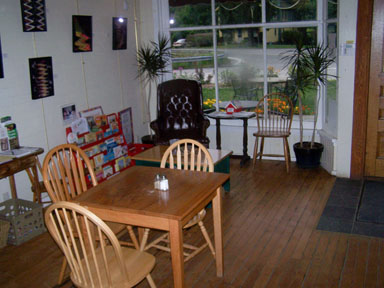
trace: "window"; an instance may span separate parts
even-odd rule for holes
[[[290,70],[281,60],[284,53],[288,53],[294,46],[295,33],[303,33],[308,44],[323,40],[335,46],[336,41],[337,13],[337,0],[215,0],[213,12],[210,0],[158,0],[167,2],[170,22],[169,29],[171,40],[173,44],[173,77],[178,78],[198,79],[203,85],[203,92],[206,108],[220,106],[217,101],[222,102],[235,99],[242,100],[256,100],[269,92],[283,92],[287,94],[291,91],[293,82],[290,78]],[[305,98],[306,114],[311,115],[313,111],[316,91],[308,91]],[[336,80],[328,88],[328,93],[334,98],[336,87]],[[334,18],[330,21],[323,21],[322,13]],[[330,115],[328,109],[324,116]],[[323,39],[323,35],[327,35],[327,39]],[[327,100],[328,106],[333,104]],[[182,39],[182,44],[176,42]]]
[[[315,0],[270,0],[266,0],[266,14],[267,22],[291,22],[309,20],[316,20],[317,4]]]
[[[337,93],[337,77],[329,77],[328,82],[325,100],[325,107],[324,128],[332,135],[337,135],[337,119],[338,115],[337,110],[338,106]],[[333,48],[335,58],[336,57],[337,59],[337,0],[328,0],[326,28],[327,38],[326,38],[328,47]],[[335,64],[328,70],[328,74],[335,76],[337,75],[337,65]]]

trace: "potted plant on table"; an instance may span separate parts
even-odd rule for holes
[[[171,58],[171,48],[169,44],[169,39],[164,35],[158,34],[158,42],[151,41],[149,45],[145,44],[138,48],[137,55],[138,73],[138,77],[143,83],[144,88],[147,92],[144,98],[146,117],[146,122],[148,126],[151,121],[150,108],[150,101],[152,93],[152,86],[154,85],[156,90],[160,78],[163,74],[170,72],[166,70],[166,69],[170,62]],[[141,139],[147,139],[142,142],[148,142],[152,141],[152,131],[149,127],[150,135],[144,137]]]
[[[295,40],[295,48],[294,52],[283,56],[282,60],[286,62],[286,67],[290,66],[291,72],[291,76],[295,82],[295,93],[298,99],[300,131],[300,142],[294,144],[293,146],[296,157],[296,161],[299,167],[304,168],[313,168],[320,165],[320,160],[324,147],[321,143],[315,142],[316,127],[317,125],[319,103],[329,77],[337,77],[328,73],[328,68],[335,62],[335,58],[332,54],[332,49],[321,43],[305,46],[303,37],[298,34]],[[314,123],[312,133],[311,141],[303,141],[303,98],[310,87],[315,87],[317,91],[316,95],[314,111]]]

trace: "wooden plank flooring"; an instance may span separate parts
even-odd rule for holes
[[[267,161],[258,162],[254,171],[251,165],[239,169],[239,160],[231,159],[231,192],[223,194],[224,278],[216,278],[214,261],[208,249],[185,264],[185,278],[187,287],[263,287],[267,288],[284,287],[384,287],[384,238],[375,238],[314,230],[336,179],[322,169],[308,170],[300,170],[292,162],[290,174],[285,173],[285,162]],[[18,247],[8,246],[0,250],[0,287],[54,287],[63,256],[46,233]],[[156,257],[157,262],[152,275],[158,287],[172,287],[172,273],[170,255],[162,251],[150,250]],[[202,243],[202,237],[197,226],[184,233],[184,240],[188,243]],[[205,222],[209,234],[213,236],[212,211],[209,208]],[[150,287],[144,280],[138,287]],[[67,283],[62,287],[70,287],[72,283]]]

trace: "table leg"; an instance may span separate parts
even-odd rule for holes
[[[216,149],[221,150],[221,134],[220,123],[220,119],[216,119]]]
[[[38,175],[38,171],[36,165],[35,165],[31,168],[32,170],[33,176],[33,180],[34,180],[32,184],[33,184],[36,197],[37,197],[37,202],[40,203],[41,203],[41,196],[39,180]]]
[[[223,246],[222,223],[222,211],[221,192],[221,188],[218,188],[217,191],[216,196],[214,197],[212,202],[213,204],[214,237],[215,241],[216,263],[216,269],[217,275],[218,277],[222,277],[224,272],[223,269]]]
[[[171,252],[172,264],[174,283],[174,288],[180,287],[184,287],[184,262],[183,247],[183,243],[182,226],[180,222],[176,220],[169,220],[170,232],[170,242]]]
[[[17,199],[17,194],[15,180],[14,175],[11,175],[7,178],[9,178],[10,187],[11,189],[12,199]]]
[[[248,119],[243,119],[243,156],[241,161],[240,164],[241,168],[250,158],[251,157],[247,154],[248,138]]]

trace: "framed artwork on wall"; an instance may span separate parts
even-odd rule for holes
[[[1,36],[0,39],[0,78],[4,78],[3,63],[2,56],[1,41]]]
[[[127,49],[127,18],[119,17],[113,17],[113,50],[122,50]]]
[[[29,58],[30,75],[31,85],[32,99],[36,100],[37,99],[43,98],[54,95],[53,71],[52,66],[52,57],[41,57],[37,58]]]
[[[73,15],[72,18],[72,24],[73,46],[73,52],[88,52],[92,51],[92,16]]]
[[[23,26],[23,32],[38,32],[47,31],[46,19],[45,4],[45,0],[20,0]]]
[[[123,110],[119,112],[118,111],[119,119],[119,125],[124,137],[127,144],[129,145],[134,143],[133,123],[132,120],[132,111],[131,107],[128,108]]]

